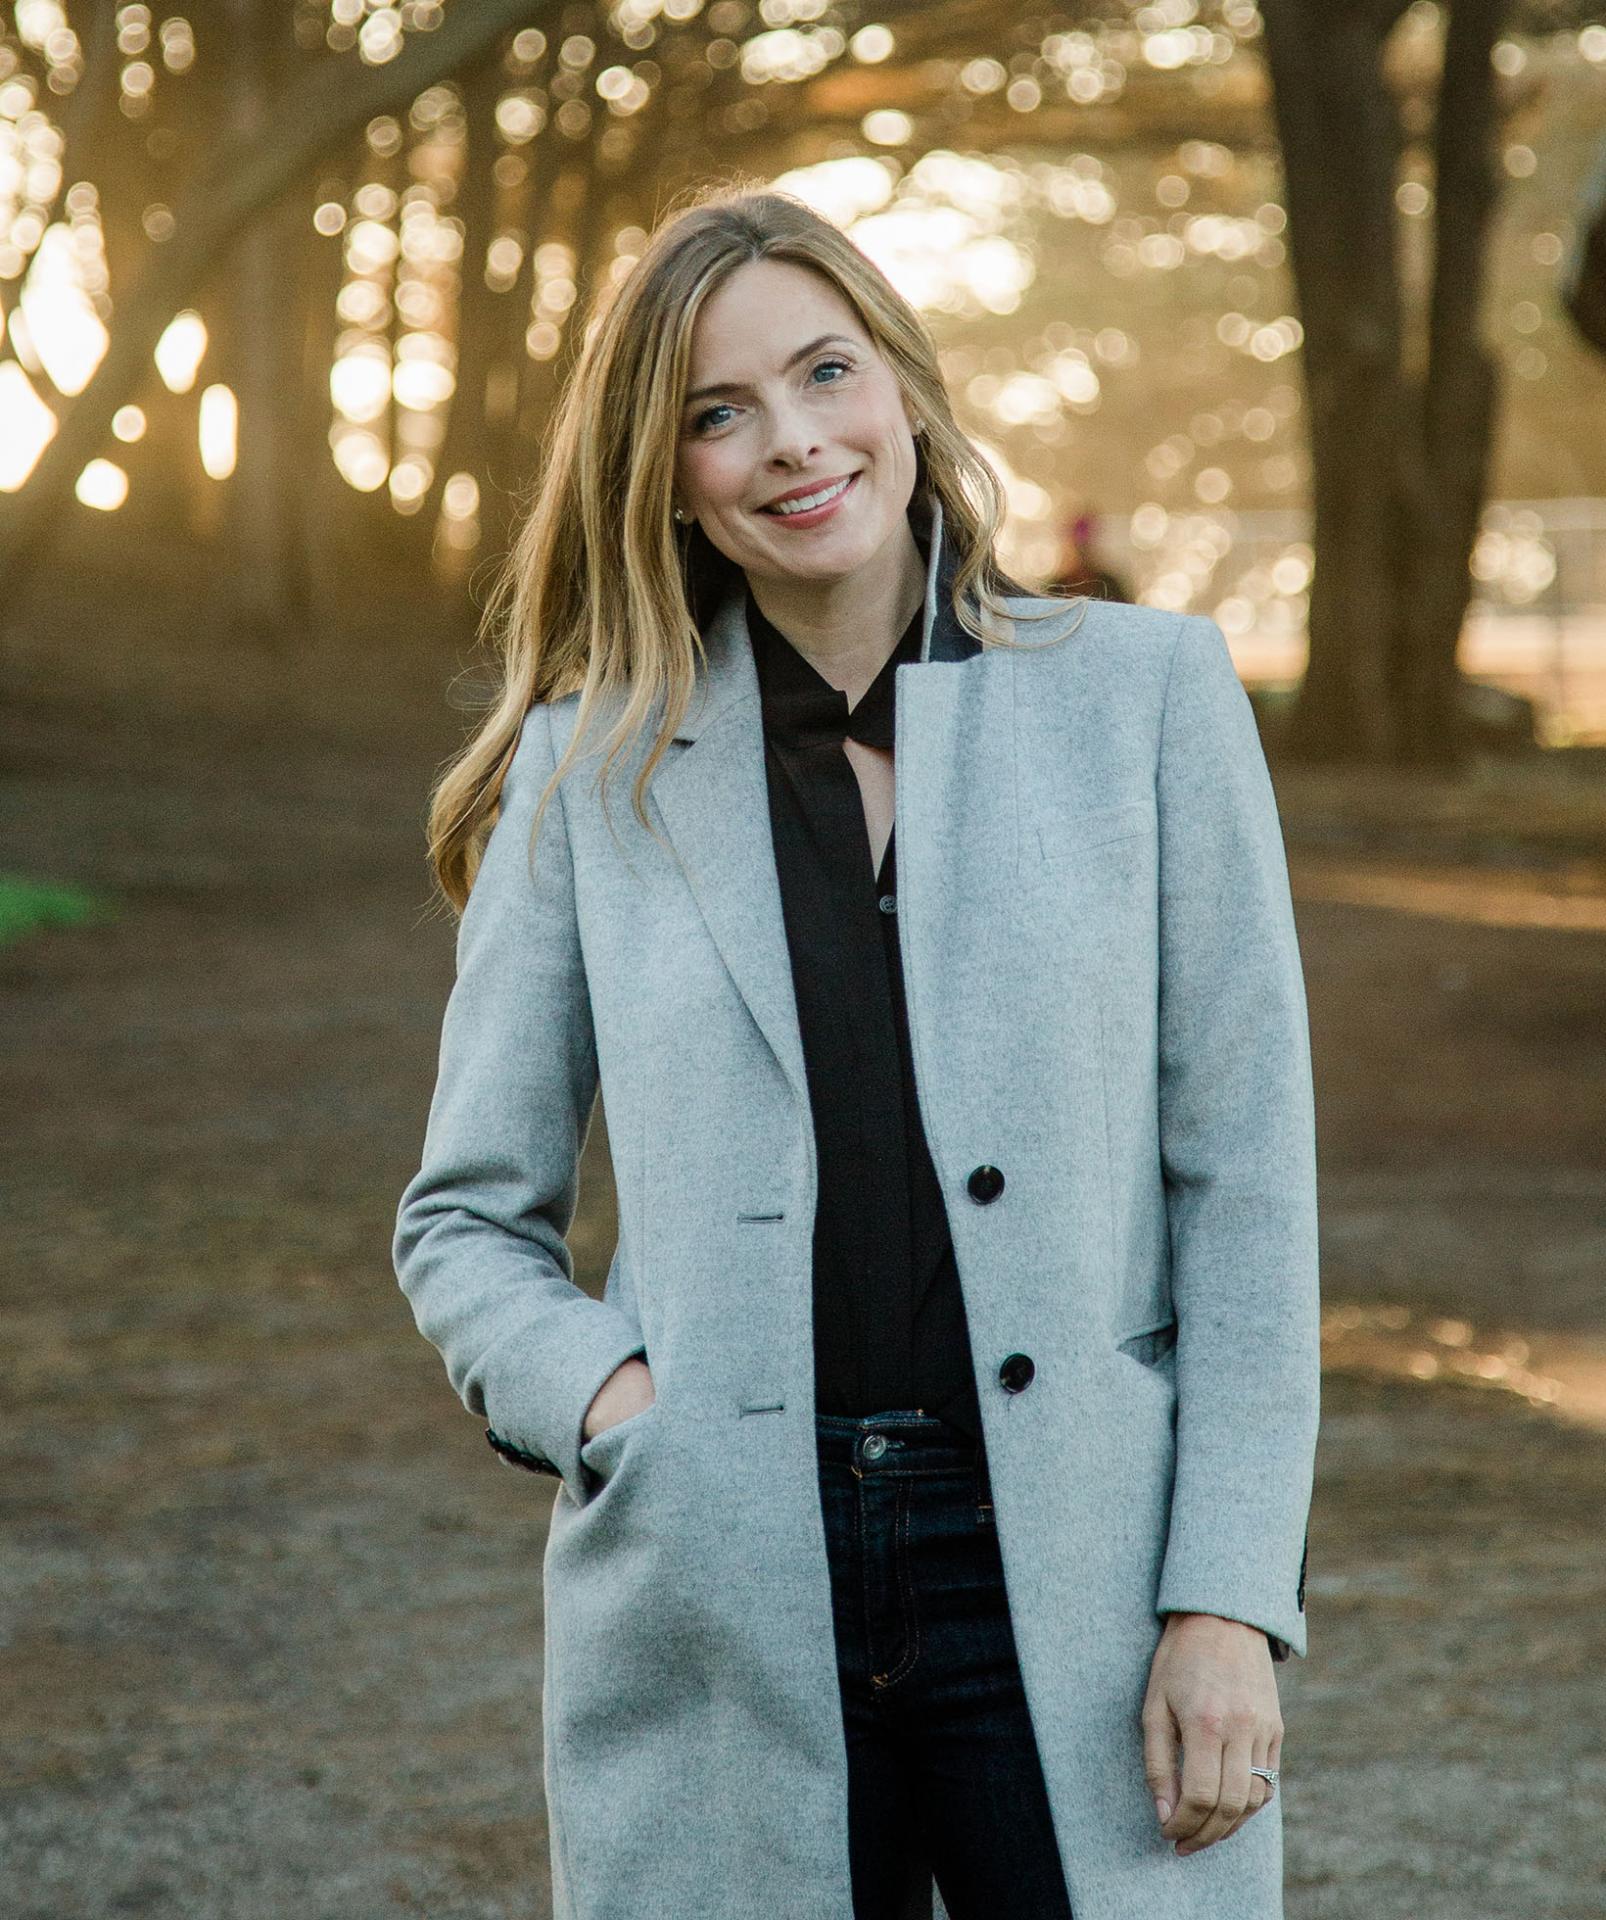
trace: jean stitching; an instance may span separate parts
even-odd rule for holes
[[[873,1688],[879,1689],[884,1683],[884,1676],[876,1672],[877,1636],[870,1589],[869,1568],[870,1555],[868,1529],[861,1530],[861,1566],[863,1574],[863,1599],[866,1651],[866,1667]],[[861,1522],[864,1487],[861,1482]]]
[[[905,1648],[901,1660],[877,1682],[883,1691],[888,1690],[906,1675],[914,1665],[920,1649],[919,1621],[909,1571],[908,1543],[910,1527],[911,1489],[906,1479],[900,1477],[897,1492],[893,1536],[901,1619]]]
[[[854,1465],[854,1533],[856,1553],[859,1565],[861,1590],[860,1600],[865,1670],[874,1679],[874,1629],[871,1600],[868,1533],[865,1521],[865,1480],[858,1468]]]

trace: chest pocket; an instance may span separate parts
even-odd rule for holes
[[[1157,829],[1157,815],[1154,797],[1063,814],[1047,806],[1038,808],[1027,848],[1044,864],[1076,857],[1093,848],[1133,836],[1154,833]]]

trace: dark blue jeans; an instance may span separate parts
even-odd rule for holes
[[[849,1767],[850,1853],[855,1920],[930,1920],[933,1876],[952,1920],[998,1920],[1001,1915],[1071,1920],[1071,1910],[1017,1661],[983,1448],[933,1415],[896,1409],[864,1418],[816,1415],[822,1501],[831,1571],[835,1633]]]

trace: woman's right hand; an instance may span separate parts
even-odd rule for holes
[[[583,1423],[583,1439],[589,1441],[603,1431],[651,1405],[656,1397],[651,1374],[646,1362],[639,1357],[631,1357],[619,1365],[598,1390],[588,1408]]]

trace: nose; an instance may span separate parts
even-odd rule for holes
[[[818,449],[818,443],[812,438],[812,431],[801,403],[788,400],[777,404],[771,414],[771,433],[766,462],[772,467],[790,468],[805,465]]]

